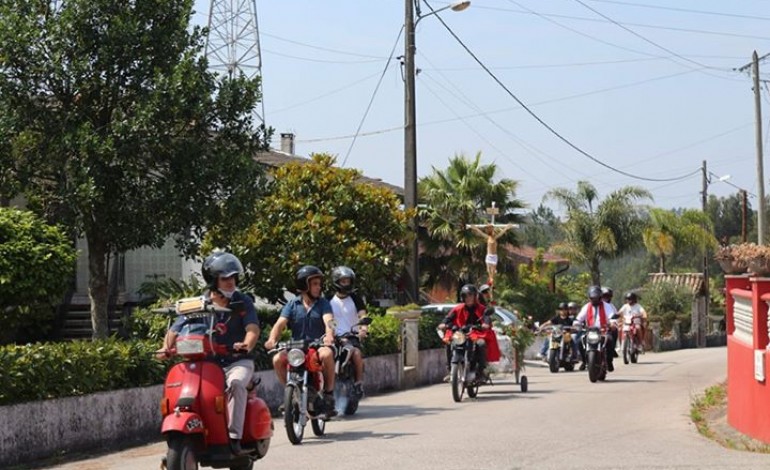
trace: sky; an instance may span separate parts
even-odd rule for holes
[[[758,191],[753,88],[750,75],[733,70],[750,62],[754,49],[760,56],[770,52],[770,0],[654,0],[474,0],[466,11],[439,13],[449,27],[507,89],[568,142],[600,162],[634,176],[653,180],[689,176],[677,181],[646,181],[612,171],[571,147],[530,115],[467,53],[434,16],[424,17],[417,25],[417,157],[419,178],[446,167],[451,156],[481,154],[482,163],[496,163],[500,177],[519,181],[517,196],[531,208],[537,208],[546,192],[559,186],[574,189],[578,180],[589,180],[603,196],[622,186],[639,185],[651,191],[656,206],[667,208],[700,208],[703,159],[713,175],[707,193],[725,197],[742,188],[755,195]],[[256,0],[261,41],[265,122],[276,129],[273,147],[280,148],[279,133],[294,132],[298,156],[323,151],[338,155],[338,163],[399,186],[404,186],[404,89],[398,57],[404,54],[403,36],[398,37],[404,21],[404,0]],[[207,25],[210,0],[196,0],[195,24]],[[767,142],[770,110],[764,110],[763,142]],[[770,60],[760,64],[760,75],[770,80]],[[762,106],[770,104],[770,88],[762,87]],[[371,99],[371,107],[353,146],[353,139]],[[448,5],[447,1],[429,1],[435,9]],[[431,10],[422,0],[423,15]],[[770,170],[765,162],[765,185]],[[556,202],[545,202],[559,212]]]

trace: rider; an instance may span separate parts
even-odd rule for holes
[[[632,292],[627,292],[624,297],[627,303],[623,305],[619,311],[619,315],[623,321],[623,335],[627,334],[634,317],[638,315],[642,317],[642,323],[637,331],[637,343],[643,352],[644,349],[645,328],[647,321],[647,313],[643,307],[638,302],[638,296]]]
[[[478,291],[479,295],[478,302],[483,306],[488,309],[493,307],[491,297],[491,286],[488,284],[484,284],[479,287]]]
[[[618,317],[618,310],[614,305],[612,301],[614,294],[613,290],[608,287],[601,287],[602,300],[606,303],[612,308],[606,313],[610,313],[610,318],[617,319]]]
[[[615,356],[615,348],[616,336],[612,335],[612,331],[617,329],[616,325],[616,321],[610,318],[611,304],[609,304],[602,299],[602,292],[599,286],[594,285],[588,288],[588,292],[589,302],[584,305],[578,314],[574,322],[574,326],[580,326],[585,323],[590,327],[598,323],[603,330],[606,330],[607,343],[606,347],[607,355],[607,368],[611,373],[614,369],[613,360]],[[585,370],[586,366],[586,353],[584,345],[579,344],[582,362],[579,370]]]
[[[568,303],[564,302],[561,302],[558,307],[558,313],[556,316],[542,324],[539,329],[541,330],[550,325],[557,325],[571,327],[574,322],[574,316],[570,315]],[[546,339],[541,348],[540,355],[547,359],[546,353],[550,346],[550,341]],[[577,358],[578,352],[578,348],[576,342],[572,340],[572,356]]]
[[[203,261],[202,273],[208,288],[205,297],[219,307],[229,307],[232,302],[241,302],[244,307],[240,314],[234,312],[220,316],[217,331],[223,331],[214,336],[215,343],[225,346],[231,354],[218,358],[225,372],[228,397],[228,430],[232,452],[237,455],[242,453],[240,445],[248,396],[247,387],[251,382],[254,370],[254,359],[237,353],[247,353],[253,350],[259,338],[260,328],[258,317],[251,298],[237,289],[238,276],[243,275],[242,263],[234,255],[220,251],[212,254]],[[164,338],[164,346],[158,351],[159,355],[167,357],[174,348],[175,341],[184,324],[190,322],[182,315],[171,327]]]
[[[332,308],[327,299],[321,296],[322,288],[323,272],[317,267],[310,265],[305,265],[298,270],[295,275],[295,287],[300,293],[284,306],[278,319],[272,329],[267,340],[264,345],[267,350],[274,349],[284,329],[288,327],[292,331],[292,340],[314,342],[323,336],[323,346],[318,348],[318,357],[321,363],[324,386],[323,397],[325,411],[331,415],[335,414],[334,385],[335,373],[334,352],[332,348],[334,341],[334,332],[329,323],[333,319]],[[287,363],[287,351],[282,351],[273,357],[273,364],[278,380],[282,385],[286,385]]]
[[[484,375],[487,361],[499,361],[500,353],[495,334],[491,327],[491,318],[485,314],[485,307],[478,302],[478,292],[475,286],[471,284],[466,284],[461,289],[460,296],[462,303],[455,306],[438,326],[438,330],[445,331],[448,325],[460,328],[467,326],[480,326],[482,331],[475,330],[470,332],[469,336],[476,346],[478,362],[477,370]],[[451,329],[445,333],[445,343],[451,341]]]
[[[331,305],[333,316],[337,324],[335,334],[339,336],[349,333],[354,326],[367,314],[365,306],[361,299],[355,292],[355,272],[347,266],[338,266],[332,270],[331,275],[335,293],[329,300]],[[357,346],[359,342],[355,341],[351,344],[352,348],[351,356],[354,367],[354,393],[360,397],[363,396],[363,381],[364,363],[361,351]],[[359,338],[363,339],[367,333],[367,325],[361,325],[358,331]]]

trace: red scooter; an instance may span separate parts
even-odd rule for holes
[[[214,337],[218,330],[217,317],[237,311],[241,306],[234,302],[229,309],[219,307],[202,298],[192,298],[178,301],[174,309],[156,309],[157,313],[184,315],[186,321],[177,337],[172,354],[182,357],[184,361],[170,368],[166,378],[160,406],[163,419],[161,432],[167,438],[168,452],[160,467],[170,470],[187,470],[198,469],[198,465],[217,468],[229,468],[233,470],[251,470],[255,461],[264,457],[268,450],[273,431],[273,425],[269,409],[265,402],[255,394],[258,380],[253,380],[250,386],[241,442],[243,455],[233,455],[229,445],[226,386],[224,371],[215,358],[229,353],[223,345],[216,344]]]

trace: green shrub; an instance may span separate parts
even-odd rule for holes
[[[3,326],[0,336],[0,344],[14,340],[14,333],[17,329],[26,327],[43,328],[51,324],[55,305],[60,303],[71,282],[76,260],[76,251],[71,240],[59,228],[47,224],[32,212],[0,207],[0,322]]]
[[[392,315],[372,315],[372,322],[368,330],[368,335],[362,345],[362,349],[365,356],[374,356],[398,353],[400,349],[400,321]]]
[[[443,348],[444,346],[443,342],[436,332],[436,327],[443,319],[443,315],[433,315],[423,314],[419,320],[419,349],[421,350]]]
[[[26,401],[82,395],[96,392],[157,384],[161,383],[170,364],[155,360],[152,353],[157,349],[157,344],[150,341],[123,341],[115,339],[94,341],[78,341],[58,343],[39,343],[21,346],[9,345],[0,347],[0,406]]]
[[[668,283],[661,283],[645,288],[639,301],[648,313],[649,322],[661,322],[661,335],[666,336],[670,334],[675,320],[681,322],[681,333],[690,332],[692,303],[694,298],[689,288]]]

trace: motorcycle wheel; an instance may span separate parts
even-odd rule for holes
[[[549,368],[551,373],[559,373],[559,366],[558,349],[549,349],[548,360]]]
[[[468,385],[466,385],[466,389],[470,398],[474,398],[477,396],[479,388],[479,380],[478,382],[479,373],[477,373],[475,378],[473,382],[472,382]]]
[[[323,436],[325,433],[325,427],[326,421],[325,421],[321,419],[313,419],[312,418],[311,423],[312,430],[315,436]]]
[[[194,447],[191,437],[183,434],[171,434],[168,439],[168,448],[166,462],[167,470],[197,470],[199,467],[194,451]]]
[[[598,362],[598,352],[593,350],[587,352],[587,367],[589,375],[589,379],[593,384],[598,380],[600,371],[599,372],[600,366]]]
[[[349,399],[349,400],[344,410],[344,414],[348,416],[354,415],[358,409],[359,403],[357,399]]]
[[[304,426],[301,422],[300,409],[300,392],[296,385],[291,384],[287,384],[285,392],[284,407],[285,407],[284,416],[284,420],[289,441],[295,445],[300,444],[303,438],[304,430]]]
[[[630,348],[630,342],[627,336],[626,336],[623,341],[622,352],[623,350],[623,358],[624,364],[629,364]]]
[[[638,351],[636,343],[634,342],[630,347],[630,357],[631,363],[632,363],[636,364],[638,360]]]
[[[456,363],[451,365],[451,374],[452,394],[454,402],[461,402],[464,393],[465,387],[464,381],[465,373],[465,363]]]

